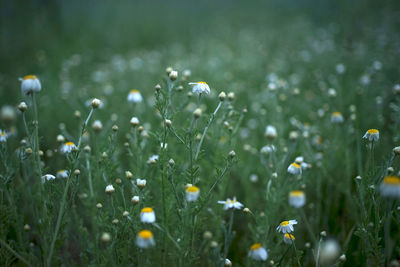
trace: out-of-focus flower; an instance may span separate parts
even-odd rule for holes
[[[154,223],[156,219],[154,210],[150,207],[146,207],[141,210],[140,217],[142,223]]]
[[[70,153],[78,148],[76,146],[73,142],[67,142],[63,144],[61,148],[61,152],[65,154]]]
[[[197,201],[198,198],[200,194],[200,191],[198,187],[191,185],[186,188],[186,200],[189,202],[193,202]]]
[[[223,201],[218,201],[218,204],[224,204],[224,210],[233,209],[241,209],[243,206],[243,204],[237,201],[236,198],[237,197],[233,197],[232,201],[229,197],[227,200]]]
[[[205,82],[202,81],[198,82],[192,82],[188,84],[193,86],[192,92],[197,94],[199,95],[205,93],[205,94],[209,94],[210,92],[210,88],[208,84]]]
[[[375,129],[370,129],[364,134],[363,138],[368,139],[370,141],[378,141],[379,139],[379,130]]]
[[[294,235],[287,233],[285,233],[283,238],[285,243],[287,244],[291,244],[293,243],[295,239]]]
[[[304,206],[306,201],[306,198],[304,192],[299,190],[294,190],[296,191],[291,191],[289,194],[289,205],[296,208],[300,208]]]
[[[18,79],[21,81],[21,87],[22,93],[27,95],[31,93],[37,93],[41,91],[41,84],[38,78],[34,75],[27,75],[22,78]]]
[[[286,233],[290,233],[294,231],[294,229],[293,225],[297,224],[297,221],[295,220],[287,220],[289,221],[284,221],[280,223],[276,230],[279,232]]]
[[[287,170],[289,173],[294,175],[301,174],[302,170],[301,171],[301,166],[299,164],[295,163],[291,163],[288,168]]]
[[[331,122],[334,123],[341,123],[345,120],[344,119],[341,113],[339,112],[333,112],[331,116]]]
[[[380,186],[380,192],[384,197],[399,198],[400,198],[400,177],[396,176],[386,176],[383,180]]]
[[[268,253],[261,243],[256,243],[251,246],[248,255],[251,259],[258,261],[266,261],[268,257]]]
[[[147,248],[151,247],[155,245],[153,234],[150,230],[141,230],[137,235],[136,241],[136,245],[140,248]]]

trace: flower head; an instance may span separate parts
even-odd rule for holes
[[[204,93],[209,94],[210,92],[210,88],[206,82],[201,81],[199,82],[192,82],[188,84],[193,86],[192,92],[199,95]]]
[[[331,116],[331,122],[334,123],[341,123],[345,120],[344,119],[341,113],[339,112],[333,112]]]
[[[22,78],[18,79],[21,81],[21,87],[22,93],[27,95],[31,93],[40,92],[41,88],[41,84],[38,78],[34,75],[27,75]]]
[[[73,142],[67,142],[63,144],[61,148],[61,152],[65,154],[70,153],[78,148],[76,146]]]
[[[57,178],[68,178],[68,171],[63,169],[62,169],[58,171],[57,172]]]
[[[380,193],[385,197],[400,198],[400,177],[396,176],[386,176],[383,180],[380,186]]]
[[[150,207],[146,207],[142,209],[140,215],[141,222],[146,223],[154,223],[156,219],[154,210]]]
[[[296,191],[291,191],[289,194],[289,205],[296,208],[300,208],[304,206],[306,201],[306,198],[304,192],[299,190],[294,190]]]
[[[258,261],[266,261],[268,257],[268,253],[261,243],[256,243],[251,246],[248,255],[251,259]]]
[[[151,247],[155,245],[153,234],[150,230],[141,230],[137,235],[136,241],[136,245],[141,248],[147,248]]]
[[[198,198],[200,194],[200,191],[198,187],[191,185],[186,188],[186,200],[189,202],[193,202],[197,201]]]
[[[286,233],[290,233],[294,231],[294,229],[293,225],[297,224],[297,221],[295,220],[291,220],[287,221],[282,221],[276,229],[279,232]]]
[[[287,233],[285,233],[283,238],[285,243],[287,244],[291,244],[293,243],[295,239],[294,235]]]
[[[137,178],[136,181],[136,185],[141,188],[145,187],[147,182],[145,179],[143,179]]]
[[[107,185],[105,189],[105,192],[110,194],[114,192],[115,192],[115,190],[113,186],[114,185],[109,184],[111,185]]]
[[[50,174],[47,174],[41,177],[41,179],[43,184],[48,181],[53,180],[57,179],[56,178],[55,176]]]
[[[241,209],[243,206],[243,204],[237,201],[235,196],[233,199],[227,198],[227,200],[225,201],[218,201],[219,204],[224,204],[224,210],[233,209]]]
[[[301,174],[302,170],[300,165],[296,163],[291,163],[288,168],[287,170],[289,173],[294,175]]]
[[[128,102],[135,103],[139,103],[143,101],[143,98],[139,90],[133,89],[129,92],[129,93],[127,97]]]
[[[8,135],[7,134],[5,131],[0,129],[0,142],[6,142],[7,140]]]
[[[379,139],[379,130],[375,129],[370,129],[364,134],[363,138],[368,139],[370,141],[378,141]]]
[[[270,139],[275,139],[277,136],[277,131],[275,127],[271,125],[268,125],[267,127],[266,125],[265,136]]]

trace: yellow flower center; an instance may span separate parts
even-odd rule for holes
[[[290,194],[290,196],[295,197],[299,197],[304,195],[304,192],[299,190],[294,190],[296,191],[291,191]]]
[[[0,135],[4,137],[5,136],[5,132],[1,132]]]
[[[375,129],[370,129],[366,132],[369,134],[375,134],[379,133],[379,130]]]
[[[392,185],[400,185],[400,178],[396,176],[386,176],[384,179],[383,183],[385,184]]]
[[[68,146],[72,146],[75,144],[72,142],[66,142],[65,145]]]
[[[257,244],[253,244],[250,248],[251,250],[255,250],[261,248],[262,246],[262,244],[260,243],[255,243]]]
[[[63,173],[65,170],[62,169],[57,172],[59,173]]]
[[[199,188],[195,186],[191,186],[186,189],[186,191],[190,193],[195,193],[199,191]]]
[[[135,94],[140,93],[140,91],[136,89],[132,89],[130,92],[130,93],[134,93]]]
[[[34,75],[27,75],[23,77],[23,80],[32,79],[36,79],[38,78]]]
[[[290,165],[296,168],[301,168],[299,164],[295,163],[293,163]]]
[[[153,212],[153,209],[150,207],[146,207],[142,209],[142,213],[148,213]]]
[[[203,81],[196,82],[199,84],[206,84],[207,86],[207,83]]]
[[[139,232],[138,235],[141,238],[145,239],[149,239],[153,237],[153,235],[151,231],[147,230],[143,230]]]
[[[284,221],[280,223],[281,226],[285,226],[289,225],[289,221]]]
[[[339,112],[333,112],[333,114],[332,115],[336,117],[342,116],[343,115]]]
[[[295,240],[295,239],[294,235],[287,233],[285,234],[285,238],[293,240]]]

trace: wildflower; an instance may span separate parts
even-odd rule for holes
[[[132,172],[128,171],[125,171],[125,175],[127,179],[131,179],[133,176]]]
[[[223,101],[226,99],[226,93],[222,91],[219,95],[220,96],[218,96],[220,101],[222,102]]]
[[[393,149],[393,153],[397,155],[400,155],[400,146],[395,147]]]
[[[6,105],[1,108],[1,112],[0,114],[1,120],[2,120],[9,123],[10,122],[14,121],[16,117],[16,115],[14,107],[7,105]]]
[[[268,125],[267,127],[266,125],[265,136],[270,139],[275,139],[277,136],[277,131],[275,127],[271,125]]]
[[[287,233],[285,234],[284,235],[284,242],[287,244],[292,244],[295,239],[294,235]]]
[[[233,266],[232,265],[232,263],[227,257],[224,262],[224,266],[227,267]]]
[[[141,188],[145,187],[146,185],[146,180],[144,179],[138,179],[140,178],[136,179],[136,185]]]
[[[229,92],[228,95],[228,99],[229,101],[233,101],[235,98],[235,93],[233,92]]]
[[[200,118],[202,114],[202,110],[199,108],[198,108],[194,110],[193,114],[194,118],[198,119],[199,118]]]
[[[301,171],[301,167],[300,165],[296,163],[291,163],[293,164],[290,164],[287,170],[289,173],[294,175],[301,174],[302,170]]]
[[[28,107],[26,103],[24,102],[20,102],[19,106],[18,104],[18,108],[21,112],[25,112],[26,111]]]
[[[66,170],[60,169],[62,170],[57,171],[57,178],[68,178],[68,171]]]
[[[0,142],[6,142],[7,141],[7,137],[8,137],[5,131],[4,130],[0,130]]]
[[[193,86],[192,92],[197,94],[199,95],[203,93],[209,94],[210,92],[210,88],[206,82],[205,82],[199,81],[201,82],[192,82],[188,84]]]
[[[139,203],[140,199],[139,196],[134,196],[131,198],[131,202],[134,204],[135,204]]]
[[[136,117],[132,117],[130,121],[130,124],[134,127],[138,126],[139,124],[139,119]]]
[[[111,235],[109,233],[105,232],[101,235],[101,240],[106,243],[110,242],[111,240]]]
[[[159,159],[159,155],[152,155],[147,161],[148,164],[153,164],[157,163],[157,162]]]
[[[279,232],[286,233],[290,233],[294,231],[294,229],[293,225],[297,224],[297,221],[295,220],[291,220],[287,221],[284,221],[280,223],[280,225],[275,229]]]
[[[102,130],[103,126],[101,121],[99,120],[95,120],[92,125],[93,130],[97,132],[100,132]]]
[[[114,185],[109,184],[111,185],[107,185],[105,189],[105,192],[110,194],[114,192],[115,192],[115,190],[113,186]]]
[[[378,141],[379,139],[379,130],[375,129],[371,129],[367,130],[367,131],[363,137],[364,138],[369,140],[370,141]]]
[[[380,193],[385,197],[389,197],[400,198],[400,177],[396,176],[386,176],[383,180],[380,186]]]
[[[263,248],[261,243],[256,243],[251,246],[248,255],[251,259],[258,261],[266,261],[268,257],[268,253],[264,247]]]
[[[172,70],[169,74],[169,77],[171,80],[172,81],[176,80],[178,76],[178,72],[173,70],[173,72]]]
[[[344,119],[341,113],[339,112],[333,112],[331,116],[331,122],[334,123],[341,123],[345,120]]]
[[[186,189],[186,200],[189,202],[193,202],[197,201],[198,197],[199,197],[200,191],[198,187],[191,185],[193,186],[188,186]]]
[[[229,197],[226,201],[218,201],[218,204],[224,204],[224,210],[233,209],[241,209],[243,206],[243,204],[237,201],[236,198],[237,197],[233,197],[232,201]]]
[[[137,235],[136,241],[136,245],[140,248],[147,248],[151,247],[155,245],[154,237],[152,232],[148,230],[141,230]]]
[[[306,201],[305,195],[303,191],[297,190],[293,191],[292,190],[289,194],[289,205],[296,208],[300,208],[304,206]]]
[[[156,219],[154,210],[150,207],[146,207],[141,210],[140,217],[142,223],[154,223]]]
[[[93,100],[92,98],[91,105],[93,109],[95,109],[101,106],[99,105],[103,105],[102,104],[101,100],[100,100],[96,98],[94,98]]]
[[[260,151],[263,154],[269,154],[276,151],[276,147],[273,145],[265,145],[267,146],[263,146]]]
[[[320,255],[319,262],[320,260],[321,265],[328,265],[333,264],[334,261],[336,261],[340,254],[340,247],[336,240],[332,239],[327,240],[321,244]]]
[[[31,93],[37,93],[41,91],[41,84],[38,78],[34,75],[27,75],[22,78],[18,79],[21,81],[21,87],[22,93],[27,95]]]
[[[61,152],[65,154],[70,153],[78,148],[76,146],[73,142],[67,142],[63,144],[61,148]]]
[[[129,93],[127,98],[128,102],[135,103],[139,103],[143,101],[143,98],[139,90],[133,89],[129,92]]]
[[[41,177],[43,178],[41,178],[43,185],[46,181],[55,180],[56,178],[55,176],[50,174],[47,174]]]

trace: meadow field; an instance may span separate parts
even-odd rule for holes
[[[48,0],[16,1],[0,1],[0,266],[394,266],[400,266],[400,5],[395,1],[235,1],[52,1]]]

